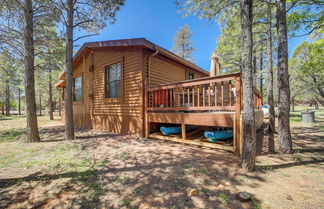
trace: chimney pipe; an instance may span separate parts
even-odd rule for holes
[[[217,53],[213,53],[211,57],[210,75],[210,77],[221,75],[221,71],[220,70],[221,66],[219,62],[219,57],[215,54]]]

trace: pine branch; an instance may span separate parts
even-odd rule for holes
[[[98,35],[100,34],[96,33],[94,34],[90,34],[82,36],[79,37],[72,41],[75,42],[83,38],[94,36]]]

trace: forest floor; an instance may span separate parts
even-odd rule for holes
[[[271,154],[267,153],[267,135],[262,131],[258,131],[258,143],[257,170],[252,173],[243,172],[239,165],[239,159],[231,153],[223,150],[209,149],[150,139],[144,139],[91,130],[76,130],[77,139],[72,141],[64,141],[64,128],[58,119],[50,121],[44,116],[39,118],[40,131],[42,142],[38,143],[24,143],[24,132],[25,118],[21,116],[5,117],[0,118],[0,208],[258,208],[323,208],[324,184],[324,108],[316,112],[317,120],[315,124],[307,125],[300,123],[300,109],[292,114],[292,134],[295,153],[291,155]],[[235,195],[240,191],[248,192],[252,196],[252,200],[247,202],[240,202]],[[191,196],[187,193],[193,189],[197,189],[197,195]]]

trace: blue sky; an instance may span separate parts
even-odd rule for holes
[[[173,45],[173,38],[180,27],[186,24],[190,25],[193,34],[192,41],[197,50],[193,54],[193,56],[196,60],[196,64],[204,69],[209,70],[210,61],[209,58],[217,43],[217,39],[220,35],[220,28],[217,22],[210,22],[194,16],[187,17],[183,17],[183,14],[178,12],[175,4],[175,0],[126,0],[126,3],[117,14],[117,20],[115,24],[109,25],[103,30],[102,30],[100,35],[87,38],[77,41],[80,45],[84,42],[95,41],[121,39],[130,38],[144,38],[166,49],[170,50]],[[290,40],[290,50],[293,50],[305,37]],[[79,36],[75,33],[75,37]]]

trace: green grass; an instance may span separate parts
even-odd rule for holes
[[[49,142],[37,143],[24,143],[24,140],[17,140],[20,139],[24,139],[26,130],[25,131],[26,121],[25,116],[15,116],[8,117],[0,116],[0,168],[22,168],[26,169],[39,166],[53,172],[58,171],[58,172],[67,171],[83,171],[94,165],[94,161],[86,149],[81,151],[81,145],[70,141],[60,141],[53,143]],[[58,120],[50,121],[48,116],[37,117],[40,128],[45,125],[58,124]],[[55,133],[49,136],[48,133],[41,133],[41,139],[55,139],[59,138],[60,133]],[[98,165],[95,165],[96,167],[101,166],[105,163],[98,162]]]
[[[86,151],[81,151],[81,145],[68,141],[64,141],[59,145],[53,145],[46,143],[42,143],[32,144],[34,143],[3,142],[0,147],[0,153],[2,153],[0,156],[0,168],[11,168],[9,167],[23,168],[27,169],[28,168],[40,166],[45,166],[49,171],[53,172],[80,171],[84,171],[92,167],[97,168],[105,164],[100,161],[94,165],[94,162],[90,154]]]
[[[290,177],[290,175],[286,173],[281,172],[282,176],[286,177]]]
[[[293,123],[300,123],[301,121],[301,112],[291,112],[290,115],[290,122]]]
[[[295,153],[294,152],[293,157],[296,163],[302,162],[303,160],[303,156],[299,153]]]
[[[255,209],[262,209],[262,206],[261,205],[258,201],[254,200],[253,199],[252,203]]]
[[[126,207],[130,205],[131,201],[132,200],[127,199],[123,199],[121,203],[122,206],[126,206]]]
[[[219,201],[223,203],[223,204],[227,204],[229,201],[227,194],[222,192],[222,194],[221,192],[218,196]]]
[[[25,129],[26,125],[26,116],[22,115],[18,116],[19,115],[14,115],[9,117],[1,116],[0,119],[0,132],[9,130],[10,129]],[[38,121],[38,124],[40,127],[46,125],[55,124],[59,121],[59,117],[57,116],[55,116],[54,120],[49,120],[49,116],[39,116],[37,117]]]
[[[315,123],[311,123],[308,125],[311,125],[313,127],[324,131],[324,127],[322,124],[324,121],[324,107],[320,107],[319,109],[315,109],[314,107],[304,106],[296,106],[295,109],[295,111],[290,112],[290,122],[294,125],[300,126],[302,125],[301,116],[301,112],[305,110],[305,109],[314,110],[315,110]],[[275,116],[278,117],[278,115]]]
[[[18,139],[25,135],[25,130],[20,128],[21,129],[12,128],[10,129],[8,129],[4,131],[0,131],[0,142],[9,141],[13,141]]]
[[[125,152],[120,153],[119,156],[121,159],[126,160],[133,158],[132,157],[130,154],[130,153],[123,151]]]

